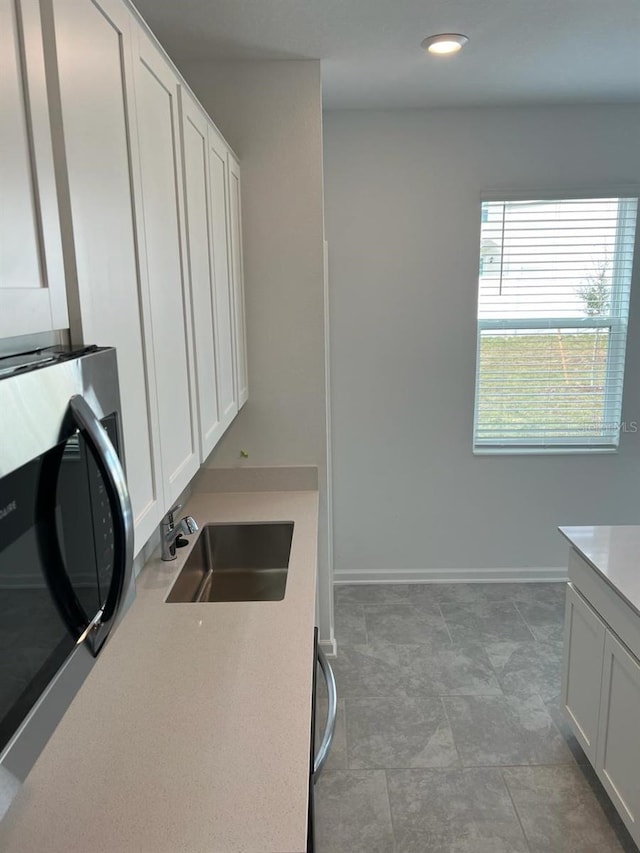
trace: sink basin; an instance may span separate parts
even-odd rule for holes
[[[271,601],[284,599],[294,523],[290,522],[264,523],[212,524],[204,525],[185,564],[166,599],[167,603],[188,602]]]

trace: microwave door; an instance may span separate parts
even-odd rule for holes
[[[85,641],[95,657],[103,645],[114,622],[131,577],[133,550],[133,528],[131,507],[123,471],[116,452],[101,422],[83,397],[78,395],[71,398],[64,429],[69,438],[56,454],[48,454],[41,479],[38,499],[41,504],[40,517],[46,520],[39,527],[39,546],[48,586],[65,625],[75,639]],[[104,593],[100,593],[100,572],[104,569],[105,549],[102,539],[104,527],[109,531],[107,544],[110,573],[108,587]],[[78,463],[74,470],[74,452]]]
[[[67,499],[71,489],[72,476],[67,477],[68,463],[63,465],[64,456],[68,442],[63,442],[43,456],[36,498],[36,509],[35,514],[39,524],[34,528],[39,556],[38,561],[48,588],[59,615],[72,638],[77,641],[86,631],[89,619],[72,582],[67,572],[67,566],[63,550],[68,538],[77,548],[77,543],[65,534],[59,501]],[[84,495],[75,494],[76,506],[81,506],[84,501]],[[64,483],[61,494],[58,487],[59,483]]]
[[[67,575],[86,616],[82,624],[88,624],[101,607],[97,569],[93,498],[91,492],[92,479],[96,476],[94,472],[95,464],[81,435],[78,431],[68,438],[64,449],[57,482],[57,524],[60,546]]]
[[[106,602],[113,574],[113,565],[115,549],[113,521],[107,494],[107,488],[101,473],[90,452],[87,464],[89,485],[89,493],[93,526],[97,582],[97,590],[101,608]],[[102,426],[117,453],[120,446],[118,434],[118,425],[116,415],[111,415],[101,420]]]
[[[130,583],[132,573],[134,538],[132,509],[124,472],[117,453],[106,430],[86,400],[79,394],[70,399],[69,410],[71,416],[83,435],[101,476],[110,510],[113,530],[113,566],[111,580],[101,608],[90,626],[87,641],[95,656],[105,641],[115,621]],[[102,563],[98,562],[98,571]]]

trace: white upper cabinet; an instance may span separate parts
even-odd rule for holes
[[[209,123],[208,134],[209,158],[209,192],[211,211],[211,239],[215,286],[214,296],[215,300],[217,368],[218,391],[223,429],[227,428],[237,413],[239,408],[236,386],[234,348],[235,335],[234,328],[234,297],[229,255],[230,227],[228,219],[229,181],[227,166],[228,148],[214,127]]]
[[[225,206],[226,166],[223,158],[221,174],[216,161],[212,165],[214,180],[210,180],[209,151],[210,123],[207,116],[186,90],[181,89],[181,118],[187,254],[192,305],[201,461],[205,460],[237,412],[234,391],[232,343]]]
[[[230,151],[228,157],[229,191],[229,207],[228,214],[230,230],[231,265],[234,297],[235,333],[235,367],[238,401],[239,408],[245,403],[248,397],[248,379],[246,341],[243,258],[242,241],[241,192],[239,163]]]
[[[138,229],[140,252],[140,268],[148,286],[155,366],[163,476],[166,502],[173,502],[185,488],[199,467],[195,396],[196,392],[192,344],[193,340],[185,248],[183,244],[183,206],[178,94],[179,80],[166,58],[140,27],[136,27],[133,40],[136,117],[139,158],[139,175],[136,181],[136,195],[139,205]]]
[[[124,0],[0,0],[0,333],[2,338],[70,327],[72,342],[116,347],[118,362],[126,471],[133,506],[137,554],[229,426],[247,396],[239,166],[232,153],[160,47]]]
[[[65,328],[68,324],[62,254],[44,65],[39,0],[0,0],[0,240],[0,338]]]
[[[155,391],[153,352],[144,330],[148,323],[148,302],[139,278],[132,190],[132,153],[128,133],[128,102],[133,99],[130,14],[118,0],[50,0],[44,6],[46,17],[52,16],[52,25],[45,29],[48,56],[57,57],[57,80],[54,62],[48,70],[60,93],[59,122],[54,127],[56,149],[67,180],[60,188],[70,293],[71,329],[73,342],[116,346],[119,372],[126,468],[135,521],[136,552],[152,534],[164,510]]]

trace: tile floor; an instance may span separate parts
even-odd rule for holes
[[[339,696],[337,728],[332,752],[316,788],[317,853],[638,853],[635,846],[562,718],[559,701],[565,588],[562,584],[337,585],[335,621],[339,652],[333,664]]]

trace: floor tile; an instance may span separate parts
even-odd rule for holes
[[[384,771],[334,771],[323,772],[315,787],[316,853],[394,853],[393,833]]]
[[[334,611],[334,633],[339,649],[342,644],[355,644],[367,642],[367,637],[364,613],[362,605],[342,601],[337,598],[335,602]]]
[[[450,644],[450,637],[444,620],[438,608],[431,612],[426,612],[411,605],[403,604],[364,606],[366,629],[369,642],[383,642],[406,645],[426,643]]]
[[[597,776],[592,766],[588,763],[581,766],[581,771],[600,805],[607,820],[614,832],[624,852],[625,853],[639,853],[638,847],[633,840],[607,793]]]
[[[530,601],[522,600],[515,600],[515,605],[527,624],[531,627],[544,627],[549,626],[560,627],[564,625],[565,607],[565,601],[563,596],[556,599],[548,600],[534,600]]]
[[[447,697],[443,699],[456,744],[463,766],[488,766],[534,764],[552,764],[574,762],[571,753],[540,698],[536,696],[520,697],[509,696],[505,697]]]
[[[322,772],[333,770],[347,770],[347,753],[345,707],[344,699],[338,699],[336,721],[331,747]],[[317,701],[316,712],[315,744],[317,750],[321,742],[324,732],[327,718],[328,706],[327,698],[319,697]]]
[[[433,695],[502,695],[501,688],[486,651],[480,644],[466,644],[462,646],[431,647],[426,646],[398,647],[400,656],[407,695],[412,696]]]
[[[422,596],[436,599],[439,603],[452,604],[471,604],[482,603],[487,604],[508,601],[555,601],[559,596],[563,598],[565,585],[558,583],[529,583],[507,582],[489,583],[481,582],[479,583],[440,583],[416,585]]]
[[[543,642],[548,642],[563,643],[564,639],[564,625],[560,624],[556,625],[550,624],[544,624],[542,625],[533,625],[529,626],[531,632],[536,640]]]
[[[510,798],[499,769],[484,768],[467,770],[407,770],[387,772],[389,795],[397,853],[497,853],[526,853],[528,848]]]
[[[534,694],[540,695],[544,702],[553,700],[558,694],[561,688],[562,666],[562,645],[556,642],[541,642],[529,641],[520,643],[506,642],[487,644],[486,649],[490,660],[505,694],[524,696]]]
[[[486,651],[480,644],[460,646],[433,644],[402,645],[379,642],[367,645],[344,645],[339,649],[337,657],[332,663],[339,695],[346,698],[463,695],[502,695],[502,690]]]
[[[557,582],[540,582],[513,584],[507,584],[507,586],[513,586],[512,600],[532,602],[532,601],[552,603],[560,601],[564,604],[566,593],[566,581],[561,581]]]
[[[316,788],[318,853],[376,851],[406,853],[523,853],[529,849],[505,803],[501,772],[553,771],[527,794],[527,777],[511,777],[537,834],[532,853],[638,852],[563,716],[559,694],[563,639],[564,584],[485,584],[359,585],[336,587],[336,630],[339,657],[333,662],[340,696],[334,745]],[[594,812],[601,811],[591,840],[580,835],[583,812]],[[395,847],[383,770],[387,769],[396,831]],[[571,791],[578,771],[587,787],[577,798]],[[551,828],[537,827],[546,820],[546,810],[552,814]],[[565,802],[569,829],[565,832],[562,816]],[[326,699],[319,698],[320,714],[326,706]],[[571,818],[571,804],[576,799],[576,813]]]
[[[521,767],[504,769],[503,774],[528,840],[532,853],[617,853],[623,849],[579,766],[573,764],[561,767]]]
[[[348,764],[351,769],[378,768],[412,768],[445,767],[459,764],[450,726],[440,699],[432,696],[418,699],[346,699],[346,708]]]
[[[583,750],[573,732],[566,718],[562,709],[562,702],[560,693],[549,700],[545,701],[545,705],[551,717],[564,739],[578,764],[582,765],[589,764],[589,760]]]
[[[411,585],[405,584],[337,584],[335,588],[336,601],[355,604],[378,604],[411,603]]]
[[[441,604],[441,610],[454,643],[476,642],[485,643],[504,641],[521,641],[532,640],[533,636],[524,620],[512,602],[480,603],[464,605],[454,604]]]
[[[336,680],[338,695],[345,698],[407,696],[406,673],[402,647],[385,643],[378,643],[371,645],[345,645],[338,649],[338,654],[332,664]]]

